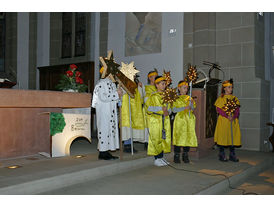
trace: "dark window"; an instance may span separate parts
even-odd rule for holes
[[[62,58],[67,58],[72,56],[72,13],[70,12],[63,12],[62,15]]]
[[[85,47],[86,29],[86,13],[75,13],[75,55],[73,56],[84,56],[85,54]]]
[[[5,14],[4,12],[0,12],[0,72],[4,72],[5,70],[5,41]]]

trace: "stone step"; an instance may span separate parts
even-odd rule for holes
[[[65,172],[62,174],[54,175],[49,172],[39,173],[40,178],[36,178],[32,180],[28,177],[18,178],[18,183],[21,179],[21,183],[4,186],[0,186],[0,195],[31,195],[38,194],[57,189],[81,183],[92,180],[98,179],[104,177],[126,172],[151,165],[153,161],[152,157],[146,157],[133,160],[123,161],[116,160],[106,165],[102,165],[94,167],[88,168],[87,169],[88,165],[85,165],[85,168],[78,168],[78,171],[70,172]],[[22,180],[26,178],[26,181]]]
[[[225,179],[216,184],[212,185],[205,189],[195,194],[198,195],[216,195],[225,193],[232,189],[229,187],[232,186],[233,188],[237,188],[233,186],[236,185],[238,185],[243,182],[250,177],[259,173],[267,169],[268,169],[274,165],[274,157],[268,157],[270,158],[266,158],[265,160],[258,164],[248,168],[242,171],[241,173],[233,175],[234,176],[229,177],[229,182],[228,179],[224,177]],[[229,184],[230,181],[230,186]]]

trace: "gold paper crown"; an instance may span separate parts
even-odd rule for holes
[[[104,67],[101,67],[100,71],[99,71],[101,75],[103,73],[104,69]]]
[[[233,85],[229,82],[225,83],[223,83],[222,86],[225,87],[231,86]]]
[[[161,81],[165,81],[167,80],[163,77],[160,77],[155,80],[155,84],[159,83]]]
[[[188,83],[184,81],[180,83],[179,82],[178,87],[182,87],[180,86],[184,85],[188,86]]]
[[[150,77],[156,75],[157,77],[158,73],[155,71],[150,73],[146,76]]]

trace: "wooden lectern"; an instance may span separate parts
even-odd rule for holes
[[[27,90],[0,89],[0,94],[1,98],[0,103],[0,159],[24,156],[36,154],[39,152],[43,152],[50,153],[51,148],[50,127],[49,116],[44,114],[51,112],[62,112],[62,108],[85,108],[91,106],[91,94],[87,93],[75,93],[51,91]]]
[[[194,110],[194,114],[196,118],[196,126],[195,128],[198,141],[198,147],[196,148],[191,148],[190,153],[191,156],[198,159],[202,157],[207,155],[212,149],[214,145],[214,134],[216,123],[215,117],[216,118],[217,118],[216,111],[214,105],[216,98],[217,97],[213,97],[213,101],[208,90],[194,88],[192,92],[192,98],[193,96],[195,103],[196,101],[196,109]],[[212,101],[209,100],[211,99]]]

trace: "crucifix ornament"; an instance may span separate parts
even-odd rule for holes
[[[134,81],[131,80],[118,69],[120,65],[115,62],[113,56],[113,51],[109,49],[107,58],[99,57],[100,61],[102,64],[104,68],[104,70],[102,74],[102,78],[104,78],[108,76],[109,74],[112,81],[117,81],[122,88],[128,93],[131,98],[134,98],[135,90],[137,87],[137,86]]]

